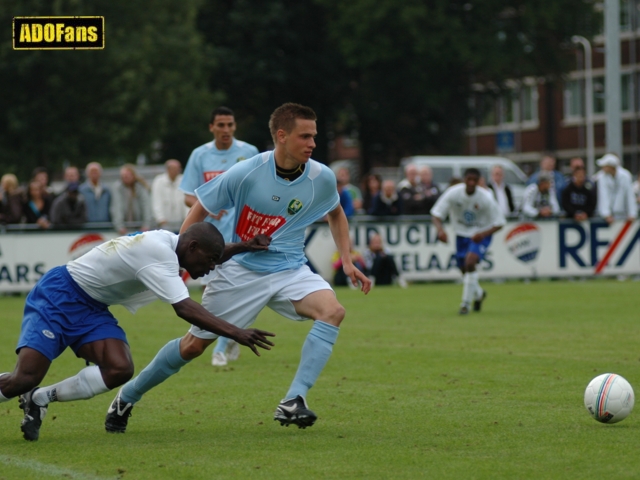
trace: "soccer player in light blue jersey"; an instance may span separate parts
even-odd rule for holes
[[[366,295],[372,286],[370,280],[354,266],[351,259],[348,222],[339,202],[335,176],[330,169],[310,158],[315,145],[316,116],[312,109],[297,104],[287,103],[276,109],[270,118],[269,125],[275,148],[236,165],[222,175],[195,190],[198,200],[193,206],[183,225],[183,229],[222,209],[235,208],[235,222],[234,239],[250,238],[260,233],[272,237],[269,249],[261,254],[242,254],[216,269],[203,294],[203,307],[239,327],[251,325],[265,305],[291,320],[313,319],[314,323],[303,345],[300,363],[290,388],[276,409],[274,419],[283,425],[296,424],[300,429],[313,425],[318,416],[308,408],[306,397],[329,359],[345,313],[329,284],[307,267],[304,252],[304,236],[306,227],[327,215],[330,229],[342,259],[344,272]],[[178,368],[202,354],[217,336],[198,328],[193,328],[178,342],[174,340],[161,349],[149,366],[120,390],[109,410],[107,422],[120,424],[119,431],[125,431],[131,407],[149,390],[177,372]],[[180,358],[182,362],[166,365],[166,358]]]
[[[188,160],[180,187],[185,194],[185,203],[190,208],[196,201],[195,190],[199,187],[227,170],[232,166],[241,161],[252,157],[259,153],[255,146],[235,138],[236,125],[234,112],[227,107],[222,106],[214,109],[211,113],[209,128],[214,137],[213,141],[207,143],[195,149]],[[240,351],[238,344],[221,336],[217,343],[212,356],[212,365],[217,366],[223,366],[227,364],[227,360],[234,360],[238,358]],[[231,240],[233,232],[233,209],[217,211],[208,216],[207,220],[214,224],[222,234],[227,243]],[[201,282],[206,285],[209,280],[209,276],[205,276]]]

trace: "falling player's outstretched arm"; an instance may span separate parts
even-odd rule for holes
[[[349,227],[347,219],[341,206],[340,205],[328,214],[328,221],[331,232],[342,261],[344,273],[350,278],[353,285],[358,286],[358,280],[361,284],[361,290],[366,294],[370,291],[371,285],[371,281],[358,268],[354,266],[351,257],[351,243],[349,235]]]
[[[260,355],[256,347],[258,347],[269,350],[274,344],[266,338],[276,336],[272,333],[256,329],[241,329],[211,314],[202,305],[189,298],[183,300],[172,305],[177,315],[188,322],[200,328],[224,337],[233,339],[239,344],[247,346],[258,356]]]

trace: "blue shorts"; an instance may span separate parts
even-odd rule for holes
[[[463,269],[467,253],[473,253],[479,256],[479,262],[483,260],[487,250],[492,240],[492,236],[488,236],[482,239],[480,243],[473,242],[470,237],[456,236],[456,258],[459,269]]]
[[[87,343],[110,338],[115,338],[127,343],[126,335],[113,316],[106,305],[93,299],[72,279],[65,266],[59,266],[48,271],[39,281],[27,296],[19,341],[16,350],[16,354],[22,347],[28,347],[38,351],[52,361],[69,346],[77,355],[78,349]]]

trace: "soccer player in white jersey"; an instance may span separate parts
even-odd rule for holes
[[[483,301],[486,297],[486,292],[480,287],[478,279],[477,265],[484,257],[492,238],[492,234],[501,229],[506,223],[505,218],[493,196],[489,190],[478,186],[480,178],[480,171],[474,168],[470,168],[465,171],[463,183],[449,187],[437,201],[431,210],[432,221],[437,230],[438,239],[445,243],[449,241],[441,222],[449,215],[454,230],[456,234],[456,255],[458,266],[463,274],[463,294],[459,314],[468,314],[472,301],[474,311],[479,311]]]
[[[213,141],[207,143],[195,149],[188,160],[180,187],[185,194],[185,203],[189,208],[196,202],[195,189],[224,172],[237,163],[257,155],[259,150],[254,146],[235,138],[236,125],[234,112],[227,107],[223,106],[214,109],[211,114],[209,128],[214,137]],[[236,360],[239,355],[239,347],[236,343],[220,336],[212,355],[212,365],[217,366],[223,366],[227,364],[227,360]],[[221,210],[208,216],[207,220],[214,224],[221,232],[226,242],[230,242],[233,234],[233,210]],[[209,276],[205,276],[201,282],[206,285],[209,280]]]
[[[267,249],[268,237],[259,237],[249,242],[224,247],[222,236],[213,225],[203,222],[193,225],[180,236],[162,229],[116,238],[94,248],[80,258],[48,271],[27,296],[20,337],[17,346],[18,360],[13,372],[0,374],[0,404],[20,394],[20,407],[25,411],[21,427],[26,440],[36,441],[50,402],[86,399],[120,386],[132,377],[134,368],[125,333],[108,309],[108,305],[121,304],[133,313],[140,307],[158,298],[172,305],[177,315],[192,324],[207,331],[223,334],[250,348],[257,354],[256,346],[267,349],[273,344],[266,338],[270,333],[252,329],[244,330],[217,318],[192,299],[178,271],[182,267],[194,278],[200,278],[235,253]],[[46,375],[50,365],[69,346],[77,356],[95,364],[85,368],[76,375],[48,387],[37,387]],[[168,368],[179,368],[180,359],[167,358]]]
[[[371,282],[351,261],[348,223],[339,201],[335,176],[329,168],[310,158],[315,145],[316,116],[311,108],[287,102],[271,114],[269,125],[275,148],[236,165],[220,176],[195,190],[198,199],[187,216],[183,228],[203,219],[208,213],[235,207],[235,224],[234,239],[244,239],[260,233],[271,236],[272,240],[268,251],[240,255],[216,269],[203,294],[203,307],[237,326],[245,327],[252,324],[261,310],[266,306],[292,320],[314,319],[313,325],[303,345],[300,363],[290,388],[276,410],[274,418],[283,425],[294,424],[301,428],[312,426],[317,417],[308,407],[306,397],[329,359],[345,313],[329,284],[305,265],[304,244],[306,227],[327,215],[330,229],[342,259],[345,273],[355,286],[359,282],[365,295],[370,290]],[[121,389],[112,406],[115,411],[128,411],[155,383],[146,381],[146,377],[170,376],[161,362],[170,349],[167,345],[156,356],[157,362],[152,372],[148,367]],[[182,339],[179,350],[171,355],[179,355],[187,362],[201,355],[217,336],[199,328],[192,328]],[[120,415],[121,431],[126,428],[128,415]],[[106,419],[115,422],[115,415],[109,414]]]

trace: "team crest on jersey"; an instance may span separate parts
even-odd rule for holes
[[[290,215],[293,215],[300,211],[303,206],[302,202],[298,199],[294,199],[289,202],[287,210]]]

